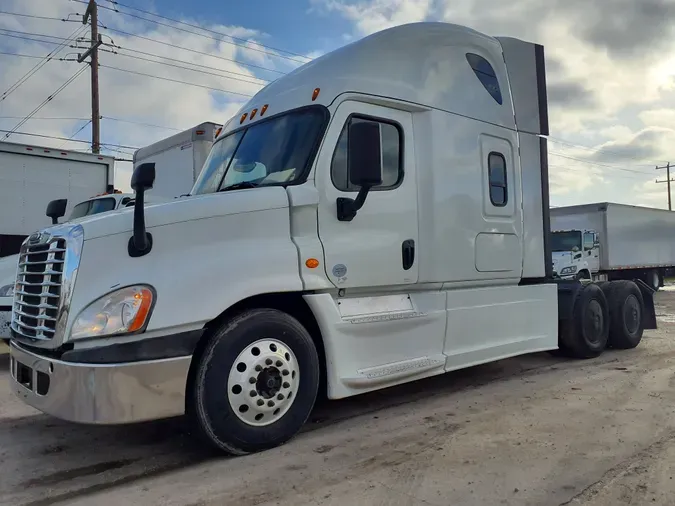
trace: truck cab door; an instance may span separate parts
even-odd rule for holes
[[[599,269],[599,242],[597,238],[597,234],[593,232],[584,232],[582,241],[583,247],[582,259],[586,262],[591,273],[596,273]]]
[[[414,284],[418,279],[418,236],[416,170],[411,114],[404,111],[348,100],[340,104],[333,116],[318,159],[315,180],[321,196],[318,211],[319,234],[324,250],[324,265],[328,278],[339,288],[392,286]],[[355,199],[359,189],[350,183],[348,162],[349,148],[348,130],[350,122],[374,122],[379,125],[382,146],[381,153],[383,171],[382,184],[371,189],[364,203],[351,221],[339,221],[337,211],[337,198]]]

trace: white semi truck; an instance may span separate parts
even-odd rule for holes
[[[553,271],[564,279],[611,280],[640,278],[655,290],[662,286],[666,271],[675,267],[675,213],[667,210],[604,202],[555,208],[551,209]]]
[[[71,211],[74,204],[87,199],[92,195],[104,192],[114,184],[114,157],[32,145],[0,142],[0,258],[18,253],[24,239],[33,232],[49,225],[50,221],[44,214],[45,207],[56,195],[60,198],[67,198],[71,204],[67,211]]]
[[[166,203],[143,207],[145,192],[154,185],[155,167],[150,163],[137,166],[131,181],[137,197],[135,207],[37,231],[23,244],[15,298],[10,352],[12,390],[29,405],[60,418],[82,423],[121,424],[186,414],[199,435],[224,453],[243,454],[278,446],[293,437],[308,418],[320,389],[337,399],[520,354],[556,349],[579,358],[597,357],[608,346],[621,349],[637,347],[645,328],[656,328],[652,291],[641,280],[598,284],[554,279],[551,266],[547,149],[548,122],[543,46],[511,38],[491,37],[461,26],[441,23],[417,23],[384,30],[325,55],[267,85],[224,126],[189,196]],[[106,269],[99,269],[103,256],[111,259]]]

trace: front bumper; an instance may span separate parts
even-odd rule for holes
[[[77,363],[62,361],[40,356],[25,349],[11,341],[10,350],[10,365],[12,389],[19,398],[40,411],[68,421],[93,424],[120,424],[144,421],[183,415],[185,407],[185,392],[191,356],[183,356],[163,359],[109,364]]]

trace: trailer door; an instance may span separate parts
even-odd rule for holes
[[[104,191],[108,181],[108,164],[46,157],[33,154],[27,155],[9,152],[0,152],[0,234],[15,235],[27,235],[39,229],[50,225],[51,221],[45,214],[47,204],[53,199],[68,198],[67,217],[70,213],[74,205]]]

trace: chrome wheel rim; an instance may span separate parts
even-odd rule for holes
[[[279,420],[290,408],[295,400],[299,378],[299,366],[293,351],[281,341],[271,338],[265,338],[248,345],[235,360],[228,376],[228,400],[233,411],[240,420],[251,426],[266,426]]]

